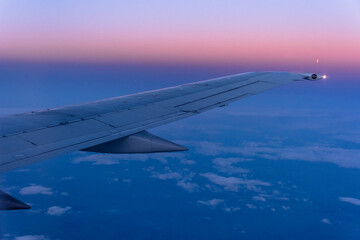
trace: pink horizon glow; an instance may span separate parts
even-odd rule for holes
[[[144,8],[141,13],[135,12],[127,12],[125,16],[113,12],[114,17],[108,20],[107,12],[111,13],[111,8],[104,8],[105,12],[94,11],[80,19],[75,10],[71,18],[65,18],[61,13],[61,6],[57,8],[48,5],[40,10],[40,14],[46,14],[49,7],[53,12],[48,16],[36,15],[36,10],[27,17],[27,11],[17,9],[14,3],[8,2],[15,12],[19,11],[25,15],[16,17],[9,15],[2,27],[0,22],[0,59],[19,60],[88,61],[155,62],[215,64],[225,64],[235,62],[257,64],[271,63],[276,64],[301,64],[307,66],[313,66],[318,58],[320,66],[335,67],[350,67],[354,68],[360,65],[360,21],[353,13],[337,11],[338,4],[323,2],[309,5],[314,12],[327,4],[332,15],[320,17],[314,16],[309,12],[305,11],[302,18],[292,16],[297,10],[284,5],[284,1],[280,0],[279,7],[275,4],[267,6],[274,8],[273,11],[261,10],[249,3],[244,4],[250,12],[228,12],[234,5],[229,4],[221,13],[215,8],[221,6],[212,3],[212,9],[206,9],[213,14],[204,15],[200,12],[202,5],[187,18],[183,16],[185,12],[180,11],[177,18],[172,18],[161,9],[162,5],[173,6],[163,1],[156,13]],[[355,13],[358,6],[353,0],[346,0]],[[96,3],[92,3],[94,8],[99,7]],[[171,14],[176,15],[176,8]],[[160,18],[159,14],[165,15]],[[130,8],[134,6],[125,5]]]
[[[329,41],[324,38],[314,41],[300,36],[292,41],[282,41],[276,38],[252,37],[220,37],[216,36],[208,39],[193,34],[168,37],[159,35],[153,36],[108,36],[100,35],[66,36],[42,35],[24,36],[19,34],[0,39],[0,58],[46,60],[66,60],[127,61],[169,61],[174,62],[188,61],[193,62],[216,63],[236,61],[261,62],[271,61],[276,62],[290,61],[314,63],[318,58],[320,63],[333,64],[346,64],[355,65],[360,64],[360,39],[333,39]]]

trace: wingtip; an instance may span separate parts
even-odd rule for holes
[[[13,208],[5,209],[8,210],[27,210],[32,208],[27,204],[22,202],[20,203],[19,203],[13,206]]]
[[[188,148],[177,144],[178,145],[176,150],[174,151],[189,151],[189,149]]]
[[[323,75],[315,73],[304,73],[306,74],[302,74],[302,78],[306,80],[315,81],[326,79],[328,76],[324,74]]]

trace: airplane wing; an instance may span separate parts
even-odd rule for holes
[[[222,107],[229,103],[293,81],[322,79],[326,76],[311,74],[303,74],[283,72],[251,72],[183,85],[152,91],[113,98],[89,103],[14,115],[0,118],[0,172],[6,171],[21,167],[43,160],[51,158],[70,152],[81,150],[93,152],[116,153],[139,153],[166,152],[187,150],[186,148],[151,134],[145,130],[198,114],[216,107]]]
[[[145,131],[152,128],[198,114],[216,107],[225,106],[229,103],[294,81],[324,79],[326,75],[292,73],[286,72],[251,72],[183,85],[152,91],[124,96],[82,104],[14,115],[0,118],[0,172],[6,171],[21,167],[70,152],[79,150],[92,152],[113,153],[145,153],[183,151],[188,149]],[[28,205],[1,191],[0,192],[0,210],[29,209]]]

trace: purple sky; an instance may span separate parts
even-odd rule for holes
[[[188,0],[175,2],[138,0],[134,1],[69,1],[50,1],[2,0],[0,4],[0,60],[49,60],[99,62],[110,61],[132,63],[187,63],[233,65],[244,64],[267,66],[286,66],[297,71],[296,66],[328,70],[335,69],[356,69],[360,62],[360,5],[358,0],[334,1],[336,0],[294,1],[279,0],[271,1],[212,1],[206,0],[192,1]]]

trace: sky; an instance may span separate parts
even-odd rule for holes
[[[140,0],[132,1],[90,1],[80,0],[75,2],[68,0],[56,2],[38,0],[29,2],[25,0],[0,0],[0,59],[102,62],[168,63],[215,64],[229,65],[246,64],[272,66],[277,65],[292,67],[300,64],[304,66],[313,66],[317,59],[323,68],[354,68],[360,64],[360,3],[356,0],[322,0],[288,1],[284,0],[266,1],[257,0],[247,1],[220,1],[190,0],[171,2],[163,0],[151,1]]]
[[[90,1],[0,0],[0,116],[91,101],[251,71],[276,70],[328,74],[327,80],[298,82],[250,97],[221,108],[150,130],[154,134],[189,148],[189,152],[141,155],[113,155],[76,152],[1,174],[0,189],[30,205],[33,209],[26,211],[0,212],[0,239],[14,240],[85,239],[297,239],[358,239],[360,226],[360,94],[360,2],[355,0],[271,1],[213,1],[209,0],[159,1]]]

